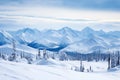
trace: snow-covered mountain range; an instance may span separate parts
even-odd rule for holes
[[[28,28],[21,29],[17,31],[0,31],[0,45],[10,44],[12,39],[13,39],[17,42],[16,43],[29,46],[30,47],[42,49],[46,49],[52,51],[66,51],[70,52],[79,51],[95,51],[101,49],[101,50],[105,50],[109,48],[110,49],[119,49],[120,47],[120,31],[118,31],[104,32],[103,30],[97,31],[94,30],[89,27],[87,27],[80,31],[74,30],[68,27],[64,27],[64,28],[57,30],[46,30],[40,31],[36,29],[32,29]]]

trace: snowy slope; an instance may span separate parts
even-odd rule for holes
[[[18,52],[19,53],[23,52],[33,54],[37,54],[37,50],[28,46],[19,44],[17,44],[16,47],[16,49]],[[8,44],[6,45],[0,46],[0,51],[7,54],[11,54],[13,52],[12,47],[13,46]]]
[[[120,73],[119,69],[117,72],[109,72],[105,71],[97,72],[78,72],[67,69],[61,67],[60,69],[60,67],[58,68],[59,65],[54,66],[44,65],[31,65],[27,64],[19,63],[4,61],[0,60],[0,80],[27,80],[120,80]],[[104,62],[103,64],[101,62],[100,64],[98,63],[94,64],[93,62],[94,67],[99,65],[100,66],[96,69],[102,69],[104,65]],[[101,64],[103,65],[102,67]]]
[[[10,43],[13,38],[8,32],[1,30],[0,31],[0,45],[4,45],[5,44]]]

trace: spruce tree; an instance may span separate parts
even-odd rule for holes
[[[116,65],[115,56],[114,52],[111,56],[111,68],[114,68]]]
[[[43,59],[47,59],[48,57],[47,52],[46,54],[46,49],[44,49],[43,52]]]
[[[108,71],[110,68],[110,54],[108,54]]]
[[[84,72],[84,67],[82,61],[82,53],[80,56],[80,72]]]
[[[117,56],[118,56],[116,66],[120,65],[120,57],[119,50]]]
[[[10,55],[9,60],[12,61],[16,61],[17,56],[16,53],[16,49],[15,40],[12,41],[13,53]]]
[[[2,58],[2,53],[0,51],[0,58]]]
[[[37,60],[41,59],[40,49],[38,49],[38,55],[37,53],[36,58]]]
[[[59,55],[59,60],[64,61],[64,60],[68,60],[67,54],[63,51],[64,52],[60,52]]]

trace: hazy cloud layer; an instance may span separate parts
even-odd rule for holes
[[[87,26],[91,27],[98,30],[102,29],[106,31],[116,30],[120,30],[119,26],[120,24],[120,0],[0,0],[0,29],[5,29],[10,30],[22,28],[27,27],[42,29],[58,29],[62,27],[68,26],[75,29],[80,30]]]

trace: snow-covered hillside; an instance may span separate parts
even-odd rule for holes
[[[95,72],[77,72],[69,69],[69,66],[75,66],[77,64],[78,66],[79,62],[77,61],[71,61],[65,62],[51,61],[56,64],[39,65],[29,64],[19,63],[6,61],[0,60],[0,80],[120,80],[120,68],[119,68],[115,71],[113,72],[112,70],[111,72],[107,71],[106,71],[105,67],[106,68],[105,62],[99,62],[101,63],[97,62],[98,63],[94,62],[87,62],[84,64],[88,66],[90,65],[94,66],[92,67],[94,71]],[[59,64],[60,63],[62,64]]]
[[[50,30],[40,31],[36,29],[31,29],[27,28],[16,31],[0,31],[0,80],[52,80],[102,80],[120,80],[120,56],[119,51],[120,43],[119,45],[120,40],[119,31],[113,32],[95,31],[92,29],[88,27],[84,29],[81,31],[72,30],[71,28],[66,27],[59,30]],[[107,54],[104,53],[109,47],[109,52],[106,52]],[[111,50],[115,50],[113,55],[110,51]],[[96,51],[93,54],[92,51]]]

